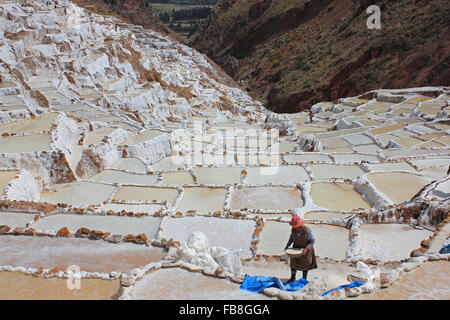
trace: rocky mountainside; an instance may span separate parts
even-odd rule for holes
[[[277,112],[296,112],[323,100],[333,100],[341,97],[360,94],[369,90],[381,88],[400,88],[431,85],[448,85],[450,81],[450,46],[449,31],[450,3],[444,0],[408,0],[392,1],[342,0],[338,1],[324,0],[319,1],[299,0],[221,0],[213,10],[204,26],[188,40],[188,44],[209,56],[236,80],[243,84],[254,97],[268,103],[269,108]],[[371,30],[367,28],[367,20],[371,14],[366,13],[367,6],[377,4],[381,10],[381,30]]]

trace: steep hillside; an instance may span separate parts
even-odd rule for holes
[[[450,46],[449,31],[450,3],[444,0],[408,0],[390,1],[342,0],[338,1],[326,0],[317,1],[297,0],[220,0],[202,28],[188,40],[188,44],[206,54],[220,65],[236,80],[243,84],[254,97],[268,103],[268,107],[277,112],[293,112],[301,110],[320,100],[331,100],[346,96],[359,94],[377,88],[400,88],[431,85],[448,85],[450,81]],[[366,25],[369,14],[365,11],[370,4],[378,4],[381,9],[381,30],[369,30]]]
[[[157,15],[152,8],[150,1],[146,0],[74,0],[72,1],[81,7],[85,7],[88,11],[103,15],[112,15],[128,23],[130,23],[143,26],[173,37],[177,37],[173,31],[160,21]]]

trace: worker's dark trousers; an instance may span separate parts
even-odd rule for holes
[[[291,270],[291,278],[294,279],[295,279],[297,271],[298,270],[292,269]],[[307,279],[307,277],[308,271],[302,271],[303,275],[303,278],[306,279]]]

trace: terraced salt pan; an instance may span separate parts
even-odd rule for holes
[[[366,166],[372,171],[397,171],[395,170],[402,171],[408,171],[417,172],[416,169],[406,162],[396,162],[398,163],[390,162],[385,162],[387,163],[370,164]]]
[[[0,212],[0,225],[7,225],[13,229],[17,227],[25,227],[27,223],[29,223],[34,219],[34,215],[32,214],[23,213],[9,212]]]
[[[349,211],[361,208],[364,209],[368,209],[372,207],[358,192],[356,192],[353,185],[348,183],[332,183],[319,182],[311,184],[311,195],[314,203],[318,206],[332,210],[343,211]]]
[[[111,170],[107,169],[102,171],[95,175],[89,178],[91,180],[96,182],[109,183],[125,184],[146,185],[154,185],[158,179],[158,175],[136,174],[115,170]]]
[[[298,188],[278,187],[249,187],[247,188],[235,188],[231,194],[230,209],[234,210],[238,210],[246,208],[251,209],[274,210],[285,210],[303,207],[302,193]]]
[[[133,136],[129,137],[125,140],[123,144],[130,145],[136,145],[156,137],[161,135],[165,132],[163,132],[156,130],[145,130],[143,132]]]
[[[103,138],[108,135],[115,130],[116,130],[116,128],[110,127],[104,127],[106,128],[101,128],[94,131],[88,133],[84,141],[84,144],[88,146],[89,145],[96,145],[102,142]]]
[[[166,201],[172,205],[173,205],[178,195],[178,190],[174,188],[165,188],[149,187],[127,186],[122,187],[115,193],[114,198],[115,200],[150,201],[154,201],[161,202]]]
[[[191,169],[193,173],[196,177],[197,183],[202,184],[231,184],[240,183],[241,179],[240,178],[242,169],[239,167],[211,167],[207,168],[203,167],[195,167]]]
[[[163,259],[165,255],[163,249],[127,243],[115,244],[100,240],[90,240],[77,238],[14,236],[7,235],[0,237],[0,265],[10,265],[14,267],[19,266],[37,268],[41,267],[48,268],[58,267],[61,270],[65,270],[72,265],[78,265],[82,271],[93,272],[110,272],[114,271],[125,272],[134,268],[145,265],[154,261],[159,261]]]
[[[351,149],[357,152],[362,153],[373,154],[375,155],[384,150],[375,144],[368,144],[366,145],[353,146]]]
[[[355,153],[351,154],[343,154],[333,153],[332,155],[335,160],[336,163],[352,163],[356,162],[360,163],[361,162],[377,163],[380,161],[379,160],[376,156],[372,155],[359,154]]]
[[[351,144],[354,145],[370,144],[374,142],[368,137],[364,135],[360,134],[355,134],[357,135],[352,135],[344,137],[345,140]]]
[[[434,197],[440,198],[443,199],[450,199],[450,179],[448,180],[447,180],[438,184],[436,188],[431,191],[431,195]]]
[[[152,163],[152,167],[153,171],[174,170],[181,168],[181,169],[185,169],[186,167],[181,157],[166,157],[153,164]]]
[[[10,170],[6,171],[0,171],[0,196],[2,195],[6,186],[11,180],[16,175],[20,173],[21,172],[13,170]]]
[[[184,188],[184,193],[183,197],[178,206],[177,210],[183,212],[190,210],[195,210],[199,212],[205,213],[210,212],[223,211],[225,203],[225,198],[227,193],[227,189],[223,188],[192,187]]]
[[[118,213],[123,211],[137,213],[147,213],[151,215],[158,211],[165,208],[161,205],[155,204],[127,204],[113,203],[109,203],[102,206],[101,210],[106,212],[111,211]]]
[[[132,299],[141,300],[237,300],[266,300],[271,299],[266,296],[261,294],[256,294],[240,289],[238,284],[233,283],[228,280],[211,277],[177,268],[170,269],[162,269],[146,274],[141,280],[137,281],[130,295]]]
[[[38,134],[40,135],[20,136],[4,137],[0,137],[0,152],[3,153],[33,152],[46,151],[51,151],[50,143],[51,139],[50,134]]]
[[[349,231],[345,228],[322,224],[306,224],[311,230],[315,239],[314,247],[316,256],[325,257],[336,259],[345,259],[345,255],[349,244]],[[287,223],[275,221],[265,221],[263,229],[260,235],[260,241],[258,245],[258,254],[276,255],[280,255],[284,254],[284,249],[290,235],[292,227]]]
[[[108,216],[84,215],[73,215],[62,214],[58,215],[54,215],[41,219],[32,226],[38,230],[52,230],[56,231],[65,226],[69,229],[71,233],[75,233],[80,228],[84,227],[93,230],[99,230],[103,232],[109,232],[112,234],[121,234],[123,235],[132,234],[136,235],[141,234],[146,234],[149,239],[155,239],[162,219],[158,217],[130,217]]]
[[[374,185],[376,189],[383,193],[396,204],[411,200],[411,198],[417,194],[422,188],[430,183],[431,179],[410,173],[404,172],[377,172],[375,173],[371,173],[367,175],[368,180]]]
[[[135,158],[121,158],[115,162],[112,166],[111,169],[118,169],[125,170],[141,174],[145,174],[147,173],[147,169],[145,164],[140,160]]]
[[[415,229],[408,225],[404,224],[365,224],[360,227],[360,231],[362,246],[361,254],[364,259],[370,259],[384,261],[396,261],[409,258],[411,251],[420,247],[420,242],[428,238],[433,232],[424,229],[422,230]]]
[[[354,179],[364,174],[365,173],[359,166],[349,165],[322,164],[321,164],[316,164],[312,165],[307,165],[311,170],[315,180],[324,180],[334,178]]]
[[[442,275],[448,275],[449,271],[449,265],[447,261],[434,261],[432,262],[427,262],[420,266],[420,267],[402,275],[400,279],[386,289],[378,290],[373,294],[369,295],[361,295],[357,299],[378,300],[450,300],[450,277]]]
[[[324,151],[331,154],[338,153],[354,153],[356,152],[348,147],[334,147],[332,148],[324,148]]]
[[[310,212],[306,212],[304,216],[305,221],[306,220],[319,220],[319,221],[335,219],[344,219],[352,215],[352,214],[328,211],[312,211]]]
[[[299,166],[275,166],[271,167],[249,167],[246,169],[247,173],[247,184],[270,184],[268,183],[277,184],[296,184],[302,182],[309,181],[309,176],[303,167]]]
[[[51,187],[51,191],[46,191],[41,194],[41,202],[45,202],[54,204],[63,203],[79,207],[94,204],[100,204],[109,199],[109,198],[117,188],[112,186],[98,183],[82,181],[77,182],[54,185]]]
[[[332,162],[331,158],[327,155],[323,154],[318,154],[313,153],[309,154],[292,154],[284,155],[284,160],[289,163],[295,164],[296,163],[314,162],[318,161],[327,162],[331,163]]]
[[[176,171],[178,172],[173,172],[161,173],[162,180],[161,183],[163,185],[180,185],[193,184],[195,183],[193,178],[190,172],[188,171]]]
[[[322,144],[324,148],[343,147],[350,146],[351,144],[344,139],[340,137],[335,137],[337,138],[323,139],[323,140],[321,139]]]
[[[384,134],[397,130],[402,129],[407,126],[406,125],[400,124],[391,124],[393,125],[389,125],[376,128],[372,129],[369,130],[370,133],[374,135]]]
[[[33,119],[29,119],[21,120],[6,124],[0,126],[0,133],[19,134],[23,134],[38,133],[50,130],[52,126],[53,121],[54,121],[58,114],[56,113],[49,113],[44,115],[37,117]]]
[[[162,226],[161,238],[169,239],[171,238],[182,243],[186,242],[191,233],[195,231],[201,231],[207,236],[210,247],[219,246],[235,249],[242,249],[241,257],[251,257],[251,252],[250,248],[252,239],[256,226],[256,222],[252,220],[245,220],[229,219],[210,217],[199,217],[169,218]]]
[[[110,299],[118,292],[120,285],[120,280],[80,279],[80,289],[73,290],[69,290],[67,284],[67,279],[55,278],[37,278],[33,276],[15,272],[6,272],[0,272],[0,300],[105,300]]]
[[[417,139],[413,137],[409,137],[407,138],[403,138],[394,140],[394,142],[404,147],[409,148],[413,147],[424,142],[424,141]]]

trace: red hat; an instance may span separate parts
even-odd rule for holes
[[[302,226],[304,222],[304,220],[298,216],[293,216],[290,222],[289,223],[293,228],[297,228]]]

